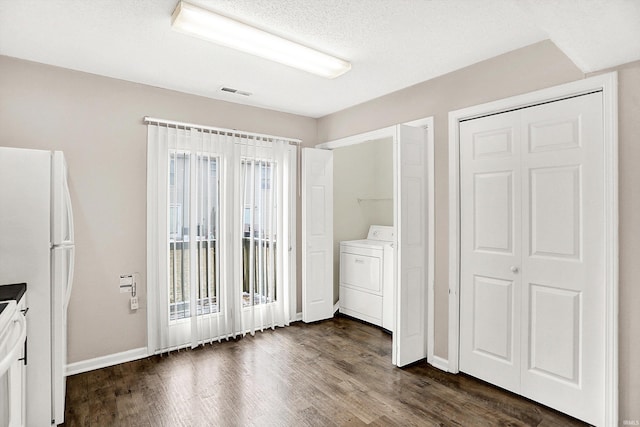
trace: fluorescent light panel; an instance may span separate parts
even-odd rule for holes
[[[225,46],[274,61],[312,73],[323,77],[332,78],[338,77],[351,69],[351,64],[341,59],[334,57],[245,24],[180,0],[172,16],[172,26],[175,30]]]

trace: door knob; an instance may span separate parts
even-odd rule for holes
[[[516,273],[518,273],[519,269],[517,268],[519,267],[513,266],[510,267],[511,272]]]

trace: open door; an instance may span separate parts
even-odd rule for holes
[[[421,128],[402,125],[397,125],[395,138],[396,198],[394,218],[396,226],[397,246],[396,257],[396,325],[393,336],[393,363],[400,367],[425,358],[427,354],[426,308],[427,304],[427,207],[426,198],[427,172],[425,130]]]
[[[333,160],[333,151],[327,150],[304,148],[302,152],[302,268],[302,316],[304,322],[313,322],[333,317]]]

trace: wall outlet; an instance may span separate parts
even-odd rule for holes
[[[130,304],[131,310],[137,310],[139,306],[138,303],[138,297],[136,296],[134,296],[130,298]]]

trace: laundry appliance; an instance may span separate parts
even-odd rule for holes
[[[395,229],[391,226],[371,225],[366,239],[340,242],[340,312],[353,317],[381,327],[392,332],[394,328],[393,301],[395,253]]]

